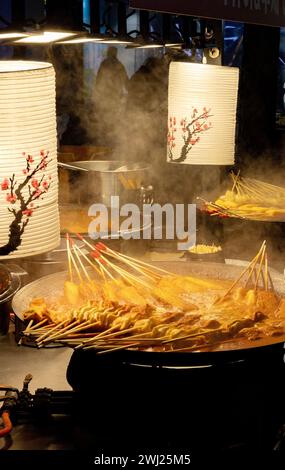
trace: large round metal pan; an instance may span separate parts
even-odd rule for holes
[[[188,352],[156,352],[129,350],[118,351],[115,354],[118,359],[143,365],[178,365],[182,367],[191,364],[205,364],[222,361],[226,358],[227,362],[231,360],[235,361],[250,357],[255,358],[257,353],[259,357],[262,352],[268,357],[268,354],[282,351],[284,346],[285,336],[268,337],[255,341],[251,341],[240,339],[222,343],[221,345],[204,350]],[[67,277],[67,272],[61,272],[43,277],[23,287],[14,297],[12,304],[13,310],[18,317],[23,321],[23,313],[28,307],[31,300],[37,297],[52,298],[56,298],[62,295],[64,282]],[[226,280],[232,280],[236,279],[244,268],[239,266],[234,266],[218,263],[180,262],[166,262],[154,263],[152,264],[176,274],[183,275],[193,275],[207,278]],[[284,278],[281,274],[271,273],[274,285],[277,292],[281,295],[285,295],[285,282]]]
[[[1,264],[0,267],[0,286],[2,286],[2,289],[0,289],[0,311],[1,309],[1,304],[8,303],[12,298],[15,293],[20,289],[21,283],[19,275],[15,272],[12,272],[14,265],[9,265],[9,268]]]

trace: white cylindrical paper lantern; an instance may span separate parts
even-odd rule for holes
[[[238,68],[191,63],[177,62],[172,62],[170,66],[169,81],[167,162],[198,165],[234,165],[236,117],[239,72]]]
[[[60,242],[58,199],[57,147],[55,100],[55,74],[53,66],[49,63],[25,61],[0,61],[0,259],[17,258],[35,255],[53,250]]]

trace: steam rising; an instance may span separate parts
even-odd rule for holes
[[[106,68],[104,80],[99,71],[94,80],[84,76],[84,66],[82,56],[82,46],[61,46],[50,47],[47,59],[53,62],[57,73],[57,105],[59,114],[66,113],[70,115],[69,131],[63,134],[62,142],[78,145],[85,144],[110,147],[113,149],[112,159],[133,162],[146,162],[152,167],[150,184],[155,186],[155,201],[159,203],[195,203],[197,195],[213,201],[230,187],[229,168],[215,167],[198,167],[187,165],[166,164],[167,109],[168,71],[170,61],[174,58],[155,50],[156,57],[149,57],[139,63],[136,71],[130,71],[129,60],[126,74],[113,57],[114,70]],[[214,243],[221,244],[226,257],[251,259],[264,239],[268,240],[270,260],[279,267],[284,264],[279,254],[285,251],[283,224],[245,221],[237,219],[219,219],[198,213],[197,243]],[[255,159],[243,149],[238,156],[239,167],[242,175],[252,177],[278,185],[283,186],[284,162],[274,167],[273,162],[281,162],[280,151],[269,148]],[[134,65],[136,57],[134,51],[129,50]],[[91,48],[101,48],[99,44],[87,46]],[[116,54],[113,49],[110,54]],[[126,50],[123,57],[127,57]]]

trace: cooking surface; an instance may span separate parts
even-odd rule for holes
[[[111,363],[105,367],[96,367],[92,355],[88,354],[87,361],[76,364],[78,357],[72,359],[73,378],[82,379],[77,373],[78,366],[82,375],[87,374],[88,384],[83,396],[88,409],[79,407],[89,424],[77,417],[55,416],[47,420],[35,422],[29,421],[17,424],[11,434],[12,440],[6,442],[10,450],[92,450],[92,454],[101,445],[102,439],[113,448],[118,444],[120,436],[129,453],[143,443],[137,438],[131,440],[139,431],[158,446],[167,443],[170,438],[171,430],[180,431],[181,449],[187,442],[187,449],[197,443],[203,445],[204,450],[210,443],[215,450],[222,445],[231,450],[234,442],[237,452],[247,448],[249,441],[254,445],[258,445],[259,434],[256,428],[262,415],[265,425],[268,412],[271,417],[272,406],[265,412],[260,404],[261,396],[252,400],[247,399],[242,413],[238,413],[241,397],[251,396],[265,387],[264,394],[267,398],[270,388],[274,395],[274,402],[278,410],[279,422],[282,418],[280,412],[284,409],[279,407],[282,391],[278,381],[278,387],[271,377],[282,379],[284,371],[278,368],[275,376],[265,360],[261,360],[245,378],[239,374],[239,363],[237,370],[225,369],[218,370],[211,368],[192,370],[188,380],[186,374],[178,370],[169,371],[171,377],[162,376],[155,368],[122,369]],[[71,350],[66,348],[37,350],[25,347],[20,348],[15,344],[13,334],[0,338],[1,355],[0,359],[1,381],[22,388],[23,376],[30,371],[34,377],[30,387],[33,393],[37,387],[50,387],[56,390],[70,390],[65,378]],[[150,428],[149,419],[143,420],[144,412],[147,417],[155,415],[158,423],[164,416],[164,420],[159,427],[160,431],[157,436],[157,426]],[[190,423],[197,421],[198,425],[184,434],[185,426],[179,423],[181,419]],[[113,402],[115,380],[117,400],[120,406],[103,406],[98,409],[97,403],[109,404]],[[123,419],[129,423],[126,430],[127,436],[121,433]],[[223,442],[216,441],[215,435],[222,431]],[[215,376],[215,384],[209,397],[209,385]],[[178,393],[183,413],[177,413]],[[166,429],[165,440],[161,440],[160,433]],[[229,428],[234,421],[234,433],[229,433]],[[195,408],[187,406],[191,402],[196,403]],[[223,424],[223,409],[227,415]],[[136,419],[132,422],[134,408]],[[151,401],[147,398],[151,389]],[[237,405],[232,411],[232,402]],[[0,446],[4,446],[4,442],[0,439]],[[274,429],[279,426],[274,421]],[[272,395],[268,402],[272,403]],[[127,390],[133,390],[130,395]],[[120,379],[121,386],[117,387]],[[166,408],[170,411],[165,414]],[[268,425],[270,431],[271,421]]]
[[[65,377],[68,363],[72,354],[72,350],[68,348],[47,348],[39,350],[35,348],[21,346],[17,346],[13,333],[6,336],[0,336],[0,347],[1,351],[0,358],[0,383],[13,386],[18,388],[22,388],[23,381],[26,374],[30,373],[34,376],[30,386],[31,392],[38,388],[47,387],[59,390],[65,390],[70,389]]]
[[[69,348],[55,348],[38,350],[34,348],[24,347],[19,347],[15,342],[14,335],[11,333],[6,336],[0,336],[0,346],[1,350],[0,359],[0,383],[22,389],[24,377],[29,373],[34,376],[29,388],[32,393],[38,388],[48,387],[54,390],[71,390],[66,378],[66,371],[72,352]],[[50,421],[42,423],[36,423],[30,422],[17,424],[14,428],[11,435],[12,441],[8,443],[10,450],[68,450],[74,448],[73,438],[74,440],[73,431],[70,421],[70,417],[53,417]],[[4,441],[0,439],[0,450],[4,445]]]

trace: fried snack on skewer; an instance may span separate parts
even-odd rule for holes
[[[29,306],[28,310],[24,313],[24,318],[28,320],[32,318],[36,321],[42,321],[45,314],[46,314],[47,310],[47,306],[44,299],[42,298],[37,298],[33,299]]]
[[[115,347],[117,342],[147,350],[150,346],[164,350],[183,350],[183,345],[190,350],[196,347],[210,347],[226,341],[242,338],[253,341],[259,337],[278,335],[284,332],[285,320],[285,302],[275,292],[268,268],[265,241],[253,260],[234,282],[211,279],[203,279],[192,276],[180,276],[167,273],[157,273],[151,277],[151,267],[138,268],[153,281],[136,283],[133,275],[128,277],[125,270],[123,277],[118,278],[102,276],[99,281],[92,280],[85,268],[76,281],[75,272],[70,272],[72,279],[65,282],[63,297],[49,302],[44,299],[34,299],[24,316],[46,325],[37,329],[36,325],[27,329],[26,334],[37,337],[38,344],[70,338],[73,346],[77,336],[81,347],[102,347],[108,350],[108,345]],[[104,262],[103,253],[98,253],[96,264],[101,257]],[[83,339],[80,343],[80,333]],[[262,281],[264,288],[260,288]]]
[[[76,305],[79,303],[80,299],[80,292],[79,285],[71,281],[65,281],[64,286],[64,296],[68,304],[69,303],[71,305]]]
[[[202,311],[182,312],[169,311],[165,308],[152,306],[142,307],[127,305],[121,306],[117,303],[99,304],[94,301],[88,301],[83,307],[70,309],[69,314],[65,316],[65,323],[76,320],[83,322],[88,320],[93,322],[97,321],[101,326],[95,330],[99,332],[109,328],[113,331],[123,332],[127,329],[132,328],[132,334],[139,333],[148,333],[150,338],[166,337],[172,339],[182,337],[187,334],[192,335],[198,334],[205,339],[198,342],[205,344],[215,341],[219,338],[222,340],[237,336],[242,336],[240,332],[245,331],[244,336],[253,338],[259,336],[252,329],[257,323],[267,318],[266,313],[259,313],[259,309],[264,312],[271,311],[276,305],[276,299],[271,292],[247,290],[240,288],[233,290],[230,296],[218,307]],[[39,300],[32,305],[36,310],[40,309],[41,313],[45,311],[51,320],[56,323],[55,312],[49,310],[45,303]],[[212,334],[209,334],[204,338],[203,331],[212,329]],[[242,319],[239,311],[244,310]],[[269,332],[269,326],[264,330]],[[168,325],[172,321],[172,326]],[[251,330],[253,334],[249,335]]]

